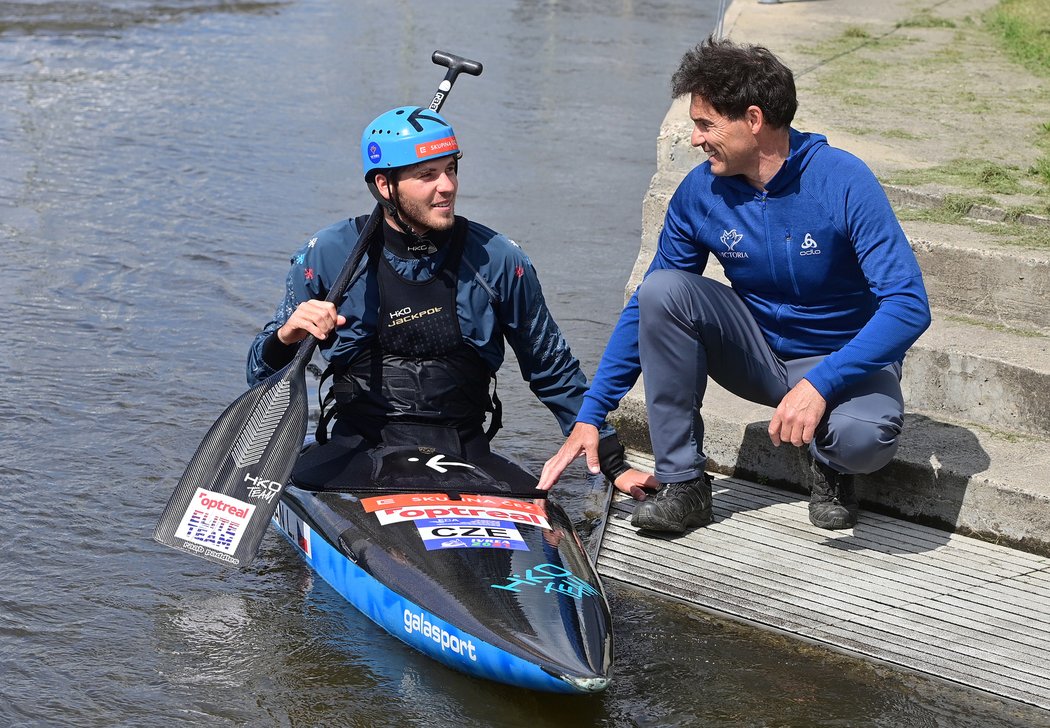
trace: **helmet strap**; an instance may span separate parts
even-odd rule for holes
[[[367,186],[374,197],[390,216],[403,233],[409,236],[419,244],[434,248],[433,243],[420,235],[402,219],[397,202],[397,193],[396,180],[387,174],[390,199],[384,198],[376,185],[374,176],[367,182]]]

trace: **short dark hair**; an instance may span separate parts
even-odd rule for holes
[[[743,118],[748,107],[754,105],[761,109],[767,121],[776,129],[790,125],[798,106],[792,72],[766,47],[754,45],[739,45],[727,39],[716,39],[712,35],[684,55],[671,80],[672,99],[691,93],[702,97],[719,113],[731,119]]]

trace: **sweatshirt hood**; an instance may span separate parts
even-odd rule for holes
[[[827,138],[820,134],[800,132],[792,128],[789,131],[789,155],[780,169],[766,185],[767,194],[775,194],[799,177],[817,151],[822,148],[828,146]]]

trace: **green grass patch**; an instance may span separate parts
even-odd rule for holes
[[[911,221],[963,225],[988,235],[1001,244],[1030,249],[1050,250],[1050,227],[1012,222],[1000,223],[989,223],[965,217],[975,204],[986,204],[983,200],[959,195],[951,195],[945,200],[945,204],[939,207],[916,207],[908,206],[895,208],[895,215],[903,222]],[[1007,210],[1008,216],[1015,212],[1019,214],[1030,210],[1017,211]]]
[[[1045,0],[1001,0],[998,6],[990,11],[986,17],[989,26],[999,37],[1003,47],[1007,53],[1034,73],[1045,78],[1050,78],[1050,3]]]
[[[1047,191],[1050,191],[1050,122],[1044,122],[1041,126],[1038,135],[1036,145],[1043,153],[1028,172],[1039,180]]]
[[[955,22],[949,19],[933,17],[929,12],[924,11],[912,17],[904,20],[898,23],[896,27],[903,28],[956,28]]]
[[[885,130],[872,127],[850,127],[846,129],[849,133],[858,136],[876,136],[888,139],[897,139],[907,141],[921,141],[925,136],[894,128]]]
[[[1001,165],[984,160],[972,159],[959,159],[949,164],[923,169],[903,171],[894,176],[889,183],[902,185],[941,184],[959,187],[973,188],[991,194],[1018,194],[1024,191],[1020,181],[1024,175],[1022,171],[1014,167]],[[981,200],[985,204],[995,204],[994,201]]]
[[[1027,338],[1047,338],[1045,334],[1040,331],[1005,325],[971,317],[959,315],[948,315],[946,319],[953,321],[981,327],[987,329],[998,332],[1011,334]]]
[[[986,18],[989,26],[997,35],[1002,46],[1011,57],[1037,75],[1046,78],[1050,78],[1050,3],[1045,0],[1001,0],[998,6],[989,12]],[[1028,172],[1050,192],[1050,122],[1044,122],[1038,145],[1043,153]]]

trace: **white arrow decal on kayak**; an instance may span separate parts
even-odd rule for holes
[[[430,458],[425,465],[441,473],[449,472],[445,466],[458,467],[463,467],[471,469],[475,469],[475,467],[466,463],[452,462],[444,462],[444,454],[438,454]],[[419,458],[412,457],[407,459],[411,462],[418,462]]]

